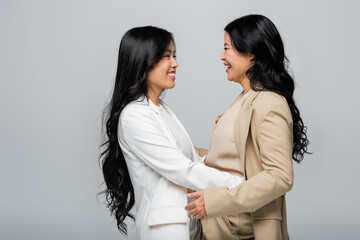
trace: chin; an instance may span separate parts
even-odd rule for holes
[[[175,87],[175,83],[173,84],[172,84],[166,87],[166,89],[171,89]]]

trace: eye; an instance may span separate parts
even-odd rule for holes
[[[166,55],[163,57],[167,58],[170,58],[170,55]]]
[[[174,59],[176,59],[178,57],[175,55],[173,55]]]
[[[228,48],[224,47],[225,52]]]

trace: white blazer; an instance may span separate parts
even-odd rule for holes
[[[198,190],[220,186],[224,186],[232,188],[243,182],[243,178],[231,175],[206,166],[200,162],[192,144],[193,153],[193,159],[187,159],[177,146],[176,141],[164,119],[160,115],[157,108],[149,101],[145,97],[126,105],[120,116],[118,131],[118,139],[125,158],[135,193],[135,204],[137,212],[135,216],[137,235],[138,239],[147,239],[147,231],[152,227],[163,224],[176,223],[186,223],[188,220],[188,212],[184,209],[187,203],[187,188]],[[191,144],[191,141],[186,131],[169,107],[162,103],[164,107],[174,118],[186,134]]]

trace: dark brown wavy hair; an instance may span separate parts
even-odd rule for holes
[[[126,32],[121,41],[119,50],[117,71],[114,88],[111,100],[104,112],[104,116],[107,139],[101,146],[104,150],[101,154],[103,176],[106,184],[106,189],[101,193],[105,194],[107,205],[112,215],[115,217],[119,231],[126,235],[127,233],[127,226],[124,222],[126,217],[134,218],[134,216],[129,212],[135,203],[135,199],[133,186],[131,182],[126,162],[118,141],[118,127],[120,114],[127,104],[141,97],[147,97],[147,88],[148,90],[147,76],[148,72],[162,59],[164,53],[171,42],[175,44],[172,33],[160,28],[151,26],[133,28]]]
[[[292,156],[294,160],[299,163],[303,160],[305,153],[309,153],[307,149],[309,142],[306,132],[307,128],[304,124],[294,100],[293,95],[295,88],[294,80],[287,70],[288,60],[285,55],[283,42],[277,29],[271,20],[264,16],[260,15],[247,15],[233,21],[226,26],[225,30],[229,35],[233,45],[238,52],[245,53],[250,53],[254,55],[254,65],[247,71],[247,75],[250,80],[251,88],[256,91],[265,90],[276,92],[281,95],[286,99],[292,114],[293,122],[293,147]]]

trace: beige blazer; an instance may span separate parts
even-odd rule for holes
[[[286,216],[285,193],[292,189],[293,183],[293,166],[292,161],[293,125],[291,113],[285,98],[273,92],[267,91],[256,91],[250,90],[251,92],[243,104],[236,119],[234,128],[235,140],[243,167],[246,181],[235,188],[231,189],[224,187],[205,189],[204,194],[206,212],[209,218],[246,212],[250,212],[253,223],[255,236],[257,240],[281,239],[285,240],[289,239],[287,228]],[[280,220],[278,221],[266,221],[268,220]],[[273,226],[275,222],[278,226]]]

